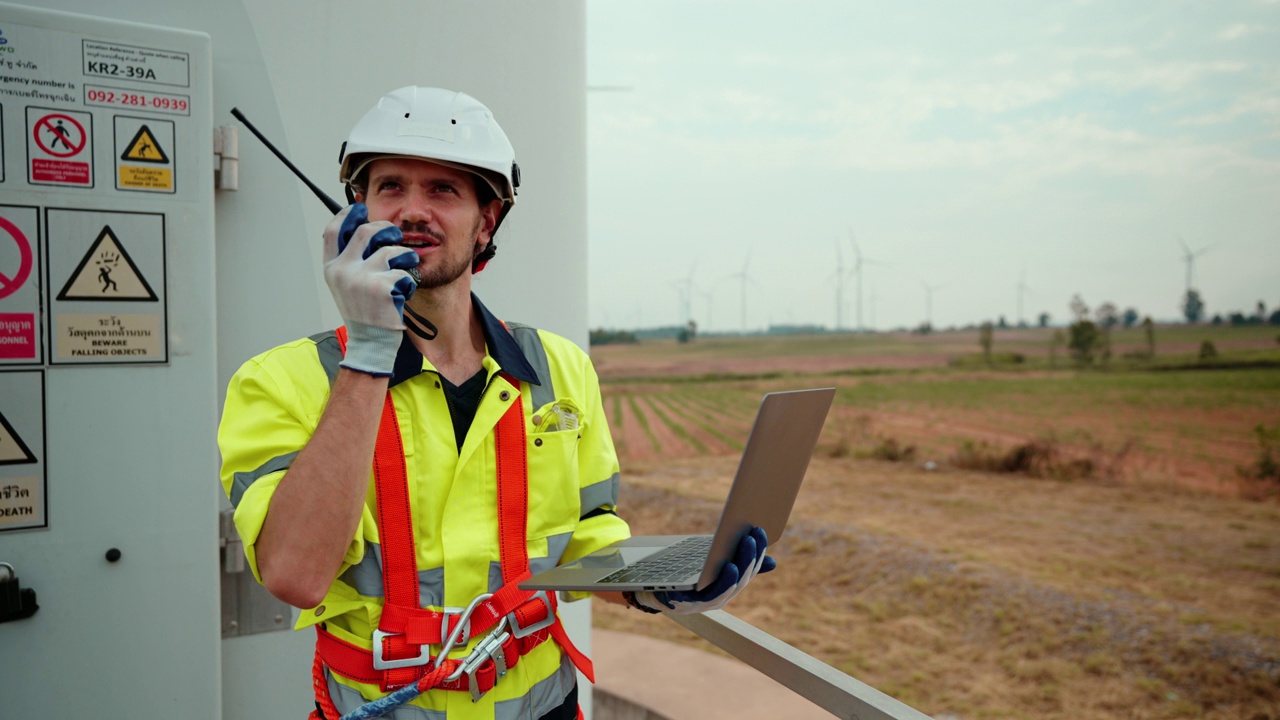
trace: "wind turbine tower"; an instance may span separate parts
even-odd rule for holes
[[[1017,291],[1017,322],[1020,327],[1025,324],[1023,308],[1024,308],[1024,294],[1030,289],[1025,282],[1025,278],[1026,272],[1024,267],[1020,276],[1019,281],[1016,287]]]
[[[835,277],[836,287],[836,312],[835,329],[838,333],[843,327],[843,294],[845,274],[843,258],[839,240],[835,244],[837,252],[837,264]]]
[[[934,286],[921,281],[921,284],[925,291],[926,295],[926,323],[932,328],[932,300],[933,294],[936,290],[941,289],[942,286]]]
[[[857,242],[852,230],[850,230],[849,235],[855,258],[852,273],[856,280],[856,330],[861,331],[865,330],[862,306],[863,296],[862,269],[864,264],[870,265],[877,264],[877,261],[864,257]]]
[[[688,277],[681,280],[672,281],[671,285],[677,289],[679,302],[679,307],[683,317],[683,322],[687,322],[693,319],[692,308],[692,297],[695,291],[693,279],[694,271],[696,268],[696,261],[691,267]]]
[[[1193,287],[1193,283],[1194,277],[1193,272],[1194,262],[1196,258],[1204,254],[1209,249],[1209,245],[1205,247],[1193,252],[1179,235],[1178,241],[1184,252],[1183,259],[1186,264],[1186,291],[1189,292]]]
[[[746,316],[747,306],[746,302],[747,298],[747,284],[750,280],[747,272],[750,258],[749,252],[746,257],[741,271],[728,277],[740,279],[740,299],[741,325],[743,334],[745,334],[747,326]]]

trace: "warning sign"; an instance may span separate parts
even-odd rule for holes
[[[93,187],[92,146],[92,115],[88,113],[27,107],[29,172],[28,179],[30,183],[82,187]]]
[[[0,531],[47,527],[47,509],[45,443],[44,375],[42,371],[0,372]]]
[[[148,126],[143,124],[138,129],[131,140],[126,144],[126,149],[121,156],[121,160],[164,164],[168,164],[169,158]]]
[[[104,226],[96,239],[57,296],[58,300],[99,301],[103,300],[122,301],[158,301],[157,296],[109,226]]]
[[[34,313],[0,313],[0,360],[31,361],[37,360],[38,350],[36,339],[36,317]]]
[[[29,464],[37,462],[36,458],[17,432],[0,411],[0,465]]]
[[[41,362],[42,356],[38,333],[39,308],[41,300],[38,243],[38,207],[0,205],[0,364],[15,364]]]
[[[8,219],[0,215],[0,245],[11,252],[0,252],[0,257],[7,255],[14,256],[17,268],[0,266],[0,300],[12,294],[22,287],[30,275],[34,264],[34,255],[30,241],[22,230]],[[14,265],[12,261],[5,264]]]
[[[117,315],[64,314],[57,318],[57,358],[62,360],[81,361],[148,361],[164,360],[163,329],[160,324],[161,316],[154,314]]]
[[[45,210],[44,248],[45,275],[50,283],[46,298],[49,307],[44,326],[50,364],[149,363],[168,363],[165,238],[165,215],[150,213],[50,208]]]
[[[116,150],[116,187],[121,190],[171,193],[175,192],[175,175],[172,156],[174,149],[174,121],[116,116],[114,130]]]

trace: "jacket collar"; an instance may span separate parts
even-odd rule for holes
[[[476,295],[471,293],[472,305],[479,318],[488,353],[502,370],[518,380],[540,386],[539,377],[517,342],[505,326],[483,304]],[[410,379],[423,372],[424,357],[414,346],[405,331],[395,362],[394,370],[390,385],[394,386]]]

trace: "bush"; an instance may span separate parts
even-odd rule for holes
[[[1215,359],[1218,355],[1216,348],[1213,342],[1209,340],[1204,340],[1201,344],[1198,356],[1201,361]]]
[[[1280,424],[1273,428],[1269,428],[1259,423],[1253,427],[1253,436],[1258,439],[1258,454],[1252,465],[1236,468],[1241,477],[1253,480],[1270,480],[1270,482],[1280,484],[1280,461],[1276,461],[1276,451],[1280,449]]]
[[[1096,355],[1102,344],[1102,334],[1097,325],[1087,320],[1081,320],[1069,326],[1067,344],[1074,359],[1079,363],[1085,365],[1092,364]]]
[[[1261,499],[1280,491],[1280,459],[1276,458],[1280,451],[1280,426],[1270,428],[1262,424],[1257,424],[1253,430],[1258,444],[1257,456],[1251,465],[1237,467],[1237,471],[1243,482],[1244,495],[1255,499]]]
[[[914,460],[916,453],[916,448],[912,445],[900,445],[896,439],[882,437],[877,444],[870,452],[870,456],[875,459],[893,462],[908,462]]]
[[[1035,477],[1069,480],[1090,478],[1095,474],[1096,466],[1092,460],[1085,458],[1070,458],[1060,451],[1056,440],[1051,437],[1026,442],[1005,451],[983,442],[964,441],[950,461],[958,467],[986,472],[1023,474]]]
[[[622,343],[627,344],[633,344],[639,342],[633,332],[621,330],[606,330],[602,328],[589,331],[589,344],[593,346]]]

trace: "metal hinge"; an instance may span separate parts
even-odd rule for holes
[[[234,524],[234,509],[225,509],[220,514],[219,544],[222,554],[222,569],[224,573],[243,573],[246,566],[243,544]]]
[[[238,132],[238,127],[231,125],[213,128],[213,142],[215,165],[215,188],[221,190],[238,190],[239,137]]]

